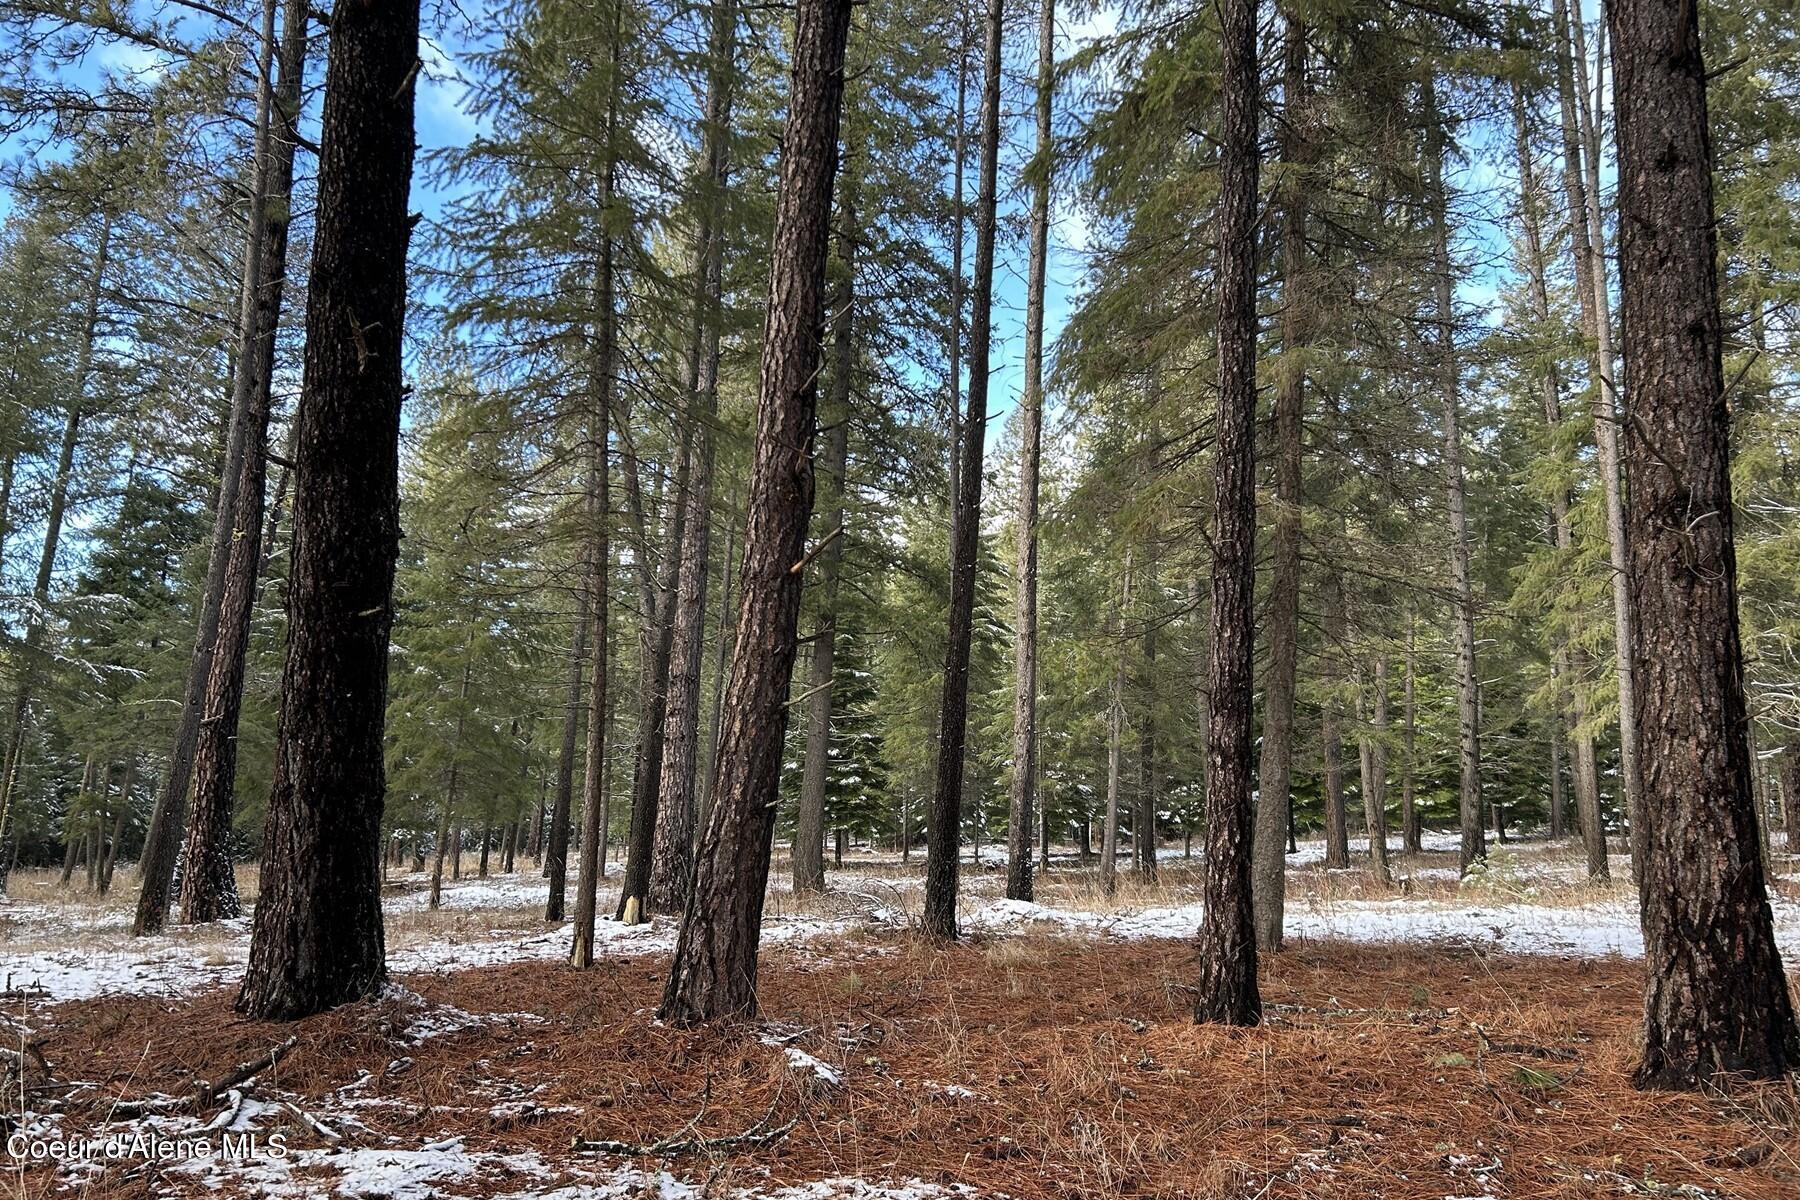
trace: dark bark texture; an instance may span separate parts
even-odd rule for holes
[[[1758,846],[1737,612],[1729,458],[1730,418],[1723,387],[1706,80],[1695,8],[1673,0],[1614,0],[1609,6],[1617,89],[1622,310],[1630,412],[1626,430],[1631,595],[1644,813],[1641,913],[1646,949],[1645,1047],[1635,1078],[1641,1087],[1694,1087],[1724,1073],[1776,1079],[1800,1065],[1800,1040],[1772,924]]]
[[[973,624],[991,342],[991,305],[995,250],[1003,0],[986,0],[984,78],[980,114],[980,165],[975,219],[976,245],[971,302],[968,398],[960,441],[953,520],[948,635],[934,790],[927,830],[927,863],[922,928],[928,937],[955,939],[961,817],[968,715],[968,680]]]
[[[695,823],[701,677],[704,656],[715,457],[714,430],[720,362],[720,303],[724,249],[717,206],[728,179],[728,128],[732,110],[737,14],[735,3],[724,3],[713,9],[705,134],[705,157],[699,225],[696,236],[696,275],[690,361],[693,365],[689,407],[692,429],[689,512],[677,576],[657,827],[647,905],[652,912],[679,913],[686,904],[690,883]]]
[[[236,1006],[254,1019],[293,1019],[371,994],[385,978],[379,866],[384,795],[383,728],[393,581],[399,536],[397,484],[410,184],[414,152],[413,100],[418,61],[418,0],[340,4],[333,12],[321,138],[316,227],[307,309],[304,372],[296,441],[296,491],[288,607],[289,638],[283,671],[274,781],[263,849],[263,871],[248,965]]]
[[[295,152],[307,42],[306,0],[289,0],[284,9],[282,35],[268,118],[261,133],[261,196],[254,207],[249,245],[258,252],[240,332],[230,440],[238,445],[235,504],[216,519],[231,526],[216,629],[195,750],[193,807],[185,846],[181,912],[183,923],[204,923],[239,916],[231,840],[239,722],[252,617],[257,596],[268,457],[266,452],[277,334],[284,291]]]
[[[762,353],[761,382],[752,459],[736,637],[719,739],[714,799],[696,855],[693,886],[659,1016],[682,1026],[755,1013],[758,943],[773,838],[802,584],[800,565],[815,492],[812,459],[831,209],[844,81],[844,56],[852,6],[849,0],[799,0],[795,17],[789,110],[783,142]]]
[[[1261,1019],[1256,946],[1252,916],[1252,689],[1255,569],[1256,245],[1259,98],[1254,0],[1221,0],[1223,72],[1218,227],[1218,320],[1219,396],[1214,445],[1213,567],[1210,629],[1206,862],[1204,868],[1204,913],[1199,934],[1199,975],[1194,1012],[1196,1022],[1253,1025]]]

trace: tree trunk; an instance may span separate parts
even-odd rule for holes
[[[1587,190],[1583,175],[1580,122],[1576,114],[1575,90],[1567,6],[1563,0],[1553,0],[1563,165],[1562,177],[1578,303],[1583,331],[1597,349],[1589,358],[1591,384],[1597,395],[1603,386],[1602,377],[1612,373],[1610,312],[1606,320],[1606,350],[1603,367],[1595,312],[1596,292],[1593,280],[1593,248],[1589,236]],[[1577,815],[1591,873],[1598,869],[1597,879],[1607,878],[1597,759],[1591,736],[1575,741],[1571,767]],[[1586,658],[1577,646],[1569,648],[1569,672],[1578,679],[1583,675]],[[1615,585],[1613,596],[1615,624],[1621,612],[1629,613],[1626,599]],[[1633,727],[1634,716],[1621,709],[1621,732]],[[1616,581],[1624,580],[1623,565],[1613,564]],[[1584,718],[1584,711],[1578,708],[1573,715],[1578,726]],[[1571,697],[1580,704],[1580,689],[1574,689]],[[1603,276],[1600,291],[1605,291]]]
[[[334,9],[323,115],[303,386],[297,417],[294,529],[288,598],[288,644],[281,689],[273,785],[262,856],[263,870],[247,971],[236,1006],[252,1019],[293,1019],[372,993],[386,977],[378,874],[384,794],[383,729],[393,580],[398,544],[398,441],[402,395],[402,335],[406,309],[406,252],[412,224],[407,205],[414,153],[413,98],[418,62],[417,0],[396,0],[380,7],[348,5]]]
[[[966,230],[965,184],[969,34],[967,6],[958,6],[956,18],[959,34],[956,50],[957,91],[955,124],[952,139],[952,167],[953,179],[950,302],[947,373],[949,412],[949,449],[947,465],[947,493],[950,508],[951,546],[957,545],[957,523],[960,519],[960,461],[963,433],[961,356],[963,348],[963,314],[965,306],[963,259]]]
[[[1024,384],[1020,402],[1020,467],[1017,521],[1012,779],[1009,793],[1007,899],[1030,901],[1034,893],[1031,848],[1037,765],[1037,585],[1039,474],[1043,397],[1044,312],[1050,197],[1053,170],[1052,109],[1053,104],[1055,13],[1054,0],[1040,0],[1039,36],[1035,110],[1037,134],[1035,172],[1030,212]]]
[[[593,965],[599,879],[606,871],[606,825],[610,816],[607,759],[609,677],[609,584],[611,576],[611,479],[609,449],[617,381],[618,358],[613,239],[602,236],[594,302],[596,342],[591,393],[594,398],[589,494],[593,499],[590,514],[591,571],[587,609],[592,623],[588,635],[593,661],[584,763],[582,835],[570,961],[575,968],[585,970]],[[610,201],[614,184],[612,163],[607,164],[603,186]],[[616,8],[611,43],[616,71],[618,33]],[[609,140],[612,115],[608,115]]]
[[[1260,1021],[1261,1003],[1257,985],[1257,949],[1252,918],[1252,738],[1255,560],[1256,263],[1259,89],[1255,5],[1251,0],[1221,0],[1223,60],[1218,223],[1218,317],[1219,399],[1215,425],[1207,792],[1208,821],[1204,875],[1205,911],[1199,933],[1199,978],[1194,1011],[1196,1022],[1253,1025]]]
[[[451,845],[460,839],[460,830],[452,824],[458,779],[457,765],[453,757],[444,801],[441,807],[436,840],[428,908],[432,911],[439,910],[446,856],[451,850]],[[456,850],[459,856],[460,848],[459,844]]]
[[[547,772],[540,775],[540,796],[532,814],[529,836],[529,854],[537,864],[541,866],[544,845],[543,838],[547,816],[547,800],[549,777]]]
[[[1337,680],[1341,662],[1347,653],[1344,613],[1344,590],[1336,566],[1328,564],[1326,580],[1326,610],[1321,618],[1327,644],[1326,653],[1333,669],[1333,678],[1323,704],[1321,730],[1325,801],[1325,845],[1324,866],[1328,869],[1347,869],[1349,865],[1347,801],[1345,796],[1343,755],[1343,698]]]
[[[105,855],[101,870],[99,892],[104,895],[110,892],[122,836],[129,815],[131,798],[135,786],[137,763],[134,755],[127,758],[111,835],[105,848]]]
[[[1426,188],[1433,230],[1434,315],[1443,415],[1443,470],[1449,520],[1452,600],[1456,639],[1459,729],[1461,846],[1459,863],[1464,874],[1485,855],[1480,766],[1480,705],[1471,550],[1460,418],[1460,367],[1455,340],[1452,268],[1449,249],[1448,195],[1442,175],[1445,133],[1436,98],[1436,81],[1428,76],[1424,85],[1424,106],[1429,144],[1426,161]]]
[[[839,291],[832,318],[831,384],[821,416],[827,431],[823,464],[829,499],[819,527],[823,547],[818,553],[818,616],[812,642],[805,756],[792,853],[793,888],[796,894],[824,891],[823,839],[830,746],[839,582],[842,558],[847,450],[851,405],[851,375],[854,363],[854,323],[857,178],[846,153],[840,184]]]
[[[722,592],[719,608],[719,626],[712,681],[712,702],[706,749],[702,763],[704,770],[703,783],[699,789],[695,838],[709,823],[716,782],[716,752],[721,726],[722,707],[726,688],[726,669],[734,647],[735,627],[733,616],[734,585],[738,572],[733,569],[736,558],[736,526],[734,521],[726,526],[727,537],[721,562]],[[690,848],[689,868],[691,889],[692,848]]]
[[[969,671],[974,612],[991,343],[991,307],[995,248],[1004,0],[987,0],[984,28],[985,54],[980,117],[980,163],[976,212],[976,245],[971,305],[968,401],[962,431],[952,536],[951,584],[946,659],[933,800],[927,830],[927,866],[922,928],[928,937],[953,940],[957,935],[958,855],[967,736]]]
[[[1040,874],[1049,872],[1050,866],[1050,836],[1051,826],[1048,807],[1040,803],[1037,807],[1037,821],[1038,825],[1037,842],[1038,870]],[[1037,790],[1041,796],[1041,785]]]
[[[679,1026],[755,1013],[758,940],[773,837],[801,593],[805,539],[813,501],[812,451],[833,181],[843,92],[844,54],[852,6],[848,0],[799,0],[795,13],[789,109],[782,147],[763,341],[761,381],[747,507],[744,562],[736,639],[717,760],[716,797],[696,855],[694,883],[658,1016]]]
[[[1406,653],[1404,666],[1403,705],[1404,722],[1402,776],[1402,843],[1404,853],[1417,854],[1422,850],[1422,826],[1417,809],[1415,790],[1416,737],[1415,614],[1409,607]]]
[[[67,887],[72,879],[73,871],[78,862],[84,839],[77,831],[77,822],[83,814],[80,805],[86,803],[93,791],[96,766],[96,756],[90,752],[86,759],[76,798],[70,805],[64,816],[65,861],[58,886]]]
[[[1113,635],[1114,661],[1108,700],[1108,741],[1106,805],[1103,828],[1100,880],[1103,893],[1110,898],[1116,890],[1117,853],[1124,728],[1125,628],[1132,590],[1132,551],[1128,547],[1125,557],[1120,599]]]
[[[1563,690],[1570,663],[1582,663],[1581,652],[1557,636],[1551,646],[1551,669],[1557,696],[1552,762],[1552,837],[1561,837],[1563,820],[1561,782],[1556,772],[1561,729],[1566,723],[1577,766],[1576,784],[1590,877],[1603,880],[1608,876],[1604,831],[1599,816],[1599,797],[1593,738],[1586,730],[1587,710],[1578,688]],[[1515,83],[1513,93],[1516,154],[1521,183],[1521,222],[1525,236],[1524,249],[1532,316],[1542,330],[1548,331],[1551,320],[1546,272],[1546,258],[1537,212],[1537,192],[1527,120],[1526,98],[1522,85]],[[1549,518],[1551,541],[1560,559],[1568,562],[1574,555],[1573,527],[1570,516],[1572,480],[1559,479],[1550,497]],[[1554,447],[1562,421],[1559,374],[1553,357],[1548,354],[1541,381],[1543,415]],[[1565,717],[1564,700],[1571,708]]]
[[[1613,0],[1607,12],[1613,30],[1621,211],[1621,297],[1632,410],[1626,433],[1630,495],[1630,586],[1634,666],[1648,685],[1635,692],[1643,768],[1642,917],[1647,975],[1644,1054],[1634,1077],[1640,1087],[1695,1088],[1725,1074],[1777,1080],[1800,1065],[1800,1042],[1758,855],[1737,607],[1730,471],[1730,416],[1724,392],[1706,75],[1695,8],[1666,0]]]
[[[623,881],[614,919],[633,925],[649,919],[648,895],[655,852],[670,668],[673,650],[673,622],[689,502],[693,421],[682,421],[672,492],[672,509],[661,527],[662,572],[658,574],[641,489],[642,462],[632,442],[629,409],[622,409],[618,425],[626,460],[625,499],[635,537],[634,554],[642,615],[639,646],[639,718],[635,746]]]
[[[1151,559],[1148,586],[1145,590],[1150,608],[1146,614],[1142,648],[1146,692],[1140,734],[1138,769],[1139,782],[1133,832],[1138,874],[1144,881],[1154,881],[1157,876],[1158,835],[1157,828],[1157,772],[1155,754],[1155,689],[1158,624],[1154,604],[1160,594],[1155,560]]]
[[[677,579],[660,585],[650,568],[649,541],[640,518],[635,549],[644,617],[640,629],[640,704],[622,885],[615,918],[628,924],[638,924],[649,918],[647,903],[658,819],[668,684],[673,646],[672,620]],[[666,529],[668,557],[678,578],[680,549],[685,535],[686,480],[677,478],[675,514]],[[635,509],[638,469],[634,460],[626,476],[627,502]],[[685,460],[678,473],[686,474]],[[621,429],[627,428],[622,416]]]
[[[267,440],[276,344],[285,281],[291,197],[307,38],[307,0],[285,0],[277,77],[263,92],[257,139],[258,180],[253,199],[249,245],[256,258],[240,324],[227,465],[235,458],[239,474],[231,510],[218,515],[230,530],[216,629],[203,698],[194,759],[194,802],[185,845],[181,903],[183,923],[207,923],[240,915],[231,845],[238,738],[249,639],[260,563],[267,466]],[[273,45],[274,0],[264,0],[265,72]]]
[[[1285,846],[1291,814],[1291,782],[1297,663],[1305,371],[1301,355],[1307,343],[1307,235],[1309,182],[1304,169],[1313,159],[1308,129],[1307,26],[1290,13],[1284,15],[1284,104],[1280,130],[1281,161],[1290,174],[1282,191],[1281,259],[1283,300],[1281,335],[1285,361],[1280,363],[1274,401],[1276,504],[1270,550],[1271,572],[1265,623],[1269,650],[1254,839],[1253,891],[1255,935],[1259,949],[1274,950],[1282,945],[1285,902]]]
[[[1629,814],[1634,880],[1641,882],[1643,808],[1638,797],[1642,787],[1639,768],[1632,615],[1628,581],[1630,546],[1621,475],[1620,439],[1621,407],[1618,395],[1607,276],[1605,235],[1600,206],[1600,101],[1604,80],[1596,78],[1593,104],[1589,103],[1586,86],[1586,40],[1578,8],[1571,14],[1564,0],[1555,1],[1562,8],[1558,70],[1564,74],[1572,67],[1575,108],[1582,140],[1579,218],[1586,227],[1574,246],[1585,246],[1588,263],[1577,283],[1586,282],[1589,302],[1582,306],[1588,335],[1594,339],[1595,437],[1605,502],[1615,628],[1617,683],[1620,701],[1621,811]],[[1590,875],[1595,852],[1590,845]]]
[[[1550,840],[1559,841],[1566,837],[1567,811],[1567,799],[1562,766],[1565,756],[1565,749],[1562,733],[1562,718],[1558,715],[1553,715],[1549,724],[1549,760],[1547,773],[1550,791],[1548,820]]]
[[[544,874],[549,881],[544,920],[555,924],[564,920],[576,745],[582,724],[584,684],[588,651],[589,601],[595,570],[592,530],[584,538],[574,612],[575,630],[568,668],[564,713],[556,770],[556,789],[541,847]],[[585,500],[591,512],[599,509],[598,480],[604,468],[592,456],[604,455],[606,449],[590,447],[589,492]]]
[[[1389,720],[1388,689],[1388,671],[1386,658],[1378,654],[1374,661],[1373,693],[1373,717],[1371,726],[1361,739],[1360,760],[1366,832],[1368,836],[1371,870],[1383,885],[1392,883],[1386,839],[1387,753],[1386,739]]]
[[[737,13],[735,3],[724,3],[713,9],[704,135],[705,157],[699,222],[696,234],[694,311],[689,350],[691,381],[689,405],[692,434],[689,511],[677,580],[665,722],[659,810],[647,904],[652,912],[679,913],[687,902],[696,814],[695,785],[709,565],[720,339],[723,246],[718,206],[728,179],[728,131],[732,108]]]

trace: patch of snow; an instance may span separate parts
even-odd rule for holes
[[[1623,900],[1564,907],[1514,903],[1442,904],[1416,899],[1344,901],[1309,909],[1288,905],[1284,934],[1292,939],[1340,939],[1361,942],[1444,942],[1482,945],[1509,953],[1642,957],[1643,944],[1636,905]],[[964,919],[969,928],[998,934],[1035,924],[1126,939],[1191,937],[1198,928],[1204,905],[1192,904],[1107,914],[1059,909],[1023,901],[996,900],[982,906]],[[1790,961],[1800,955],[1800,903],[1772,896],[1778,943]]]
[[[546,879],[521,877],[501,877],[444,884],[440,891],[440,911],[486,911],[519,908],[542,910],[546,903],[550,887]],[[427,887],[395,896],[383,897],[383,909],[386,914],[429,911],[430,891]]]
[[[7,988],[45,993],[46,1002],[89,999],[105,995],[137,995],[172,996],[218,986],[241,975],[248,945],[247,937],[225,952],[167,943],[141,951],[47,950],[0,956],[0,974],[8,979]]]
[[[842,1072],[821,1060],[795,1047],[787,1046],[785,1052],[790,1068],[803,1073],[812,1073],[825,1083],[834,1087],[842,1083]]]
[[[824,1178],[797,1185],[739,1188],[723,1194],[734,1200],[950,1200],[955,1197],[970,1200],[980,1194],[971,1185],[938,1185],[915,1179],[898,1182],[841,1176]],[[550,1191],[527,1191],[501,1196],[497,1200],[623,1200],[640,1197],[653,1197],[657,1200],[700,1200],[722,1194],[705,1182],[691,1183],[667,1171],[646,1172],[631,1166],[619,1166],[606,1175],[596,1175],[592,1182],[569,1185]]]

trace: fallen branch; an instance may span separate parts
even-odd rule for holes
[[[1475,1023],[1473,1027],[1480,1041],[1482,1050],[1487,1053],[1510,1055],[1524,1055],[1567,1062],[1575,1061],[1578,1057],[1574,1052],[1558,1048],[1540,1046],[1524,1043],[1501,1043],[1492,1041],[1483,1027]]]
[[[296,1035],[262,1055],[238,1065],[215,1083],[200,1081],[184,1096],[158,1096],[136,1101],[117,1101],[110,1110],[110,1120],[129,1120],[152,1114],[195,1113],[214,1106],[222,1095],[242,1086],[264,1070],[273,1067],[299,1043]]]
[[[327,1126],[321,1121],[292,1102],[282,1101],[279,1105],[317,1135],[329,1142],[335,1143],[343,1140],[343,1135]]]
[[[230,1131],[243,1109],[246,1098],[246,1090],[232,1089],[228,1094],[229,1104],[203,1128],[205,1132]]]
[[[603,1139],[573,1138],[572,1147],[577,1152],[600,1152],[632,1157],[673,1158],[695,1153],[716,1154],[748,1149],[767,1147],[785,1138],[797,1124],[797,1117],[778,1127],[770,1128],[769,1124],[775,1113],[773,1105],[763,1119],[740,1134],[708,1138],[683,1137],[683,1133],[692,1126],[692,1121],[679,1133],[650,1144],[641,1144]]]
[[[264,1070],[274,1066],[298,1044],[298,1036],[291,1036],[288,1040],[273,1048],[267,1053],[239,1065],[215,1083],[209,1084],[203,1082],[197,1085],[193,1093],[193,1108],[206,1108],[216,1101],[220,1094],[247,1082]]]

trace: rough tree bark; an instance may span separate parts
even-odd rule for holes
[[[704,123],[702,192],[695,241],[696,278],[689,361],[695,365],[689,403],[694,464],[690,472],[690,507],[678,571],[667,699],[659,811],[647,905],[652,912],[679,913],[686,903],[690,880],[696,812],[696,777],[702,666],[704,655],[715,456],[714,430],[720,361],[723,240],[719,228],[718,205],[728,181],[729,128],[734,90],[737,11],[734,1],[717,5],[710,15],[709,79]]]
[[[1460,776],[1459,801],[1461,825],[1460,868],[1465,873],[1486,855],[1480,767],[1480,700],[1477,664],[1472,562],[1460,418],[1461,371],[1455,341],[1452,268],[1449,249],[1448,195],[1443,175],[1446,133],[1437,101],[1435,79],[1428,76],[1424,84],[1423,106],[1427,125],[1426,186],[1431,223],[1435,306],[1433,315],[1443,409],[1443,471],[1449,522],[1453,619],[1456,637]]]
[[[276,345],[285,282],[291,198],[307,40],[307,0],[285,0],[275,74],[267,76],[274,39],[274,0],[264,0],[264,72],[270,83],[262,92],[257,135],[257,178],[248,245],[258,261],[246,272],[254,287],[247,292],[239,331],[227,463],[236,458],[238,475],[232,508],[217,515],[230,529],[216,630],[203,697],[194,758],[194,796],[184,855],[180,919],[185,923],[204,923],[239,916],[231,840],[239,725],[251,623],[258,586],[267,468],[267,441]]]
[[[1223,60],[1217,255],[1219,392],[1214,449],[1213,571],[1211,592],[1206,855],[1204,870],[1205,911],[1199,933],[1199,976],[1194,1013],[1197,1022],[1253,1026],[1261,1017],[1251,888],[1253,679],[1255,552],[1256,270],[1259,85],[1254,0],[1221,0]]]
[[[812,453],[833,183],[843,91],[844,56],[852,5],[849,0],[799,0],[795,13],[789,109],[782,149],[763,343],[761,382],[752,460],[736,638],[718,752],[715,800],[696,854],[694,883],[658,1016],[679,1026],[755,1013],[758,940],[773,837],[802,582],[804,544],[813,501]]]
[[[1255,934],[1258,947],[1271,951],[1281,946],[1285,903],[1285,850],[1291,814],[1291,783],[1298,638],[1302,464],[1305,370],[1301,355],[1306,344],[1308,179],[1305,167],[1313,159],[1307,125],[1307,26],[1289,12],[1284,15],[1284,101],[1279,135],[1283,168],[1281,195],[1282,345],[1284,352],[1274,399],[1276,506],[1270,546],[1270,582],[1265,618],[1270,661],[1264,678],[1265,698],[1254,843],[1253,888]]]
[[[818,615],[812,643],[804,765],[792,853],[793,885],[796,893],[824,891],[823,839],[833,697],[839,578],[842,560],[846,468],[854,354],[854,321],[857,179],[846,151],[840,184],[839,291],[832,313],[831,382],[821,415],[827,433],[823,465],[829,500],[819,527],[824,546],[818,554]]]
[[[926,884],[921,927],[928,937],[953,940],[957,935],[958,861],[968,713],[968,680],[975,596],[991,343],[991,306],[995,251],[1002,42],[1003,0],[986,0],[984,72],[980,111],[980,162],[975,216],[976,244],[971,300],[968,397],[962,428],[952,536],[951,587],[946,658],[934,790],[927,830]]]
[[[1038,498],[1043,396],[1044,305],[1053,156],[1052,137],[1055,13],[1054,0],[1040,0],[1039,34],[1035,110],[1037,140],[1030,214],[1024,382],[1020,403],[1020,468],[1017,521],[1012,779],[1009,792],[1007,899],[1032,900],[1034,889],[1031,847],[1036,796],[1037,748],[1036,701],[1037,679]]]
[[[384,796],[383,727],[393,579],[399,539],[397,486],[410,184],[414,152],[413,98],[418,61],[418,0],[335,8],[322,123],[314,247],[307,306],[305,363],[295,448],[296,486],[288,626],[273,784],[262,857],[263,871],[247,970],[236,1006],[253,1019],[295,1019],[372,993],[386,976],[378,878]]]
[[[1643,768],[1643,885],[1640,903],[1647,974],[1644,1052],[1634,1078],[1640,1087],[1694,1088],[1725,1074],[1778,1079],[1800,1065],[1800,1037],[1773,927],[1757,842],[1737,606],[1730,469],[1730,415],[1724,393],[1706,75],[1695,7],[1672,0],[1615,0],[1607,7],[1613,38],[1618,121],[1621,291],[1631,410],[1625,433],[1630,494],[1630,593],[1634,632],[1633,664],[1644,684],[1635,695]]]

